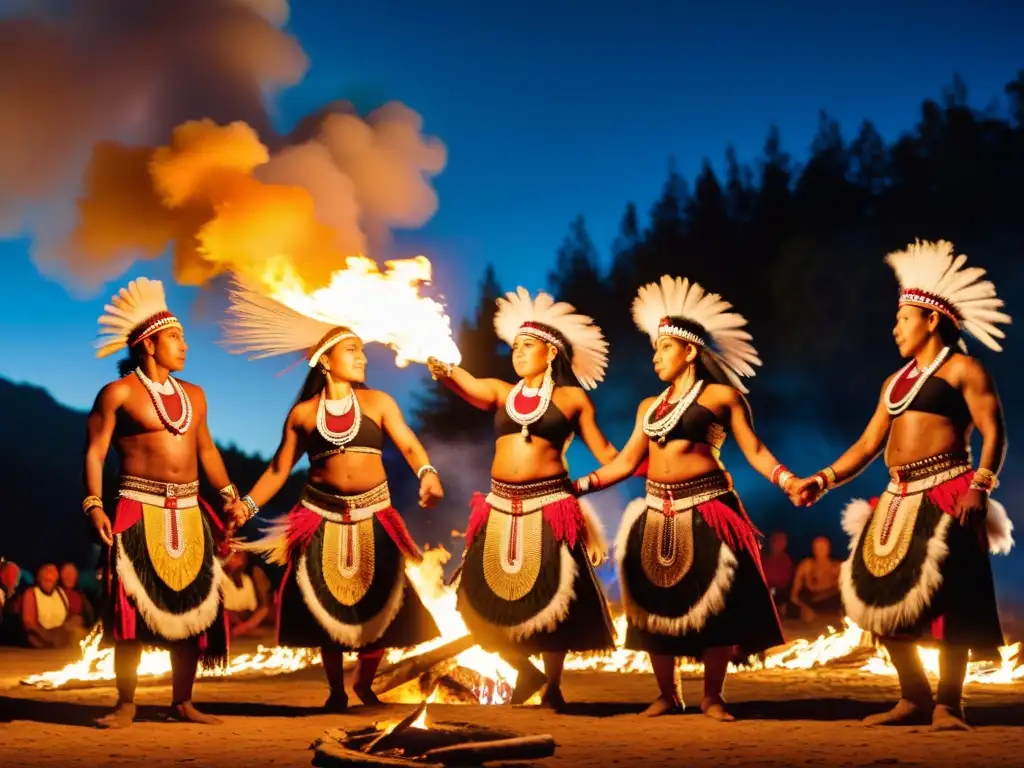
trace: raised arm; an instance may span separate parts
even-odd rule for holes
[[[580,494],[591,492],[612,486],[632,476],[647,455],[650,441],[643,429],[643,419],[654,398],[648,398],[641,403],[638,409],[634,429],[627,443],[614,459],[587,476],[576,481],[577,490]]]
[[[108,546],[113,545],[112,530],[110,521],[103,508],[102,493],[103,469],[115,428],[118,409],[123,405],[127,398],[129,390],[123,382],[118,381],[107,385],[99,392],[88,418],[83,467],[83,488],[85,496],[83,505],[102,541]]]
[[[618,454],[617,450],[607,439],[599,427],[596,420],[596,410],[591,400],[584,390],[579,389],[575,395],[578,401],[578,423],[580,436],[595,458],[603,465],[608,464],[614,460]]]
[[[443,491],[436,468],[431,465],[426,450],[405,420],[401,410],[395,400],[388,395],[380,392],[374,394],[379,401],[382,415],[382,427],[394,443],[420,481],[420,507],[431,507],[443,497]]]
[[[491,410],[502,404],[513,386],[498,379],[479,379],[457,365],[445,364],[431,357],[427,364],[432,376],[442,381],[447,388],[454,392],[471,405],[482,410]]]
[[[267,468],[247,495],[257,508],[269,502],[281,489],[287,481],[295,465],[305,451],[306,434],[301,427],[301,421],[299,415],[301,404],[295,406],[290,412],[284,425],[281,441]]]

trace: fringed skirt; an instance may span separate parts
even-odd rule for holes
[[[417,562],[422,558],[397,511],[391,505],[388,485],[384,484],[356,496],[337,495],[331,488],[307,484],[296,507],[273,524],[264,539],[248,548],[263,552],[269,560],[287,566],[278,598],[277,644],[292,647],[325,647],[364,652],[415,646],[440,636],[437,625],[405,573],[406,561]]]
[[[958,500],[968,490],[973,473],[966,456],[946,454],[903,466],[890,468],[891,481],[881,496],[868,502],[855,500],[844,510],[843,527],[851,537],[850,553],[841,570],[840,583],[845,612],[857,625],[877,636],[970,647],[975,659],[997,659],[1003,642],[988,551],[1007,552],[1012,544],[1012,526],[1002,506],[990,499],[985,520],[962,527],[955,516]]]
[[[647,480],[647,497],[633,501],[626,509],[615,545],[623,606],[627,617],[626,648],[662,655],[700,658],[708,648],[735,646],[739,662],[783,642],[779,618],[762,570],[756,532],[724,472],[716,472],[682,483],[667,485]]]
[[[508,650],[524,653],[607,650],[614,647],[613,632],[607,606],[587,550],[600,547],[597,520],[586,517],[566,475],[527,484],[509,484],[492,480],[490,495],[475,494],[472,500],[466,550],[459,579],[458,608],[475,640],[490,651]]]
[[[217,558],[214,530],[223,531],[211,508],[198,495],[198,483],[170,484],[127,476],[122,476],[113,524],[114,545],[110,548],[107,569],[107,641],[134,641],[165,647],[172,643],[194,639],[199,642],[204,666],[220,666],[227,661],[227,630],[222,605],[221,583],[223,574]]]

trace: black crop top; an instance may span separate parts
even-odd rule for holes
[[[948,419],[957,426],[964,428],[973,421],[962,394],[946,381],[932,374],[924,383],[906,410],[934,414]]]
[[[717,450],[723,445],[726,437],[725,429],[712,410],[695,402],[690,405],[670,432],[665,435],[665,442],[676,440],[684,440],[694,443],[706,444]],[[655,419],[654,413],[650,419]]]
[[[560,449],[576,430],[576,419],[569,420],[560,409],[552,401],[541,418],[528,426],[529,434],[545,440]],[[511,419],[503,405],[496,410],[494,421],[496,437],[500,437],[520,433],[523,428]],[[536,402],[535,398],[526,398],[520,395],[519,400],[521,404],[517,410],[528,412],[535,406]]]
[[[337,446],[324,438],[318,429],[314,429],[307,441],[306,451],[310,461],[341,453],[345,450],[356,448],[374,451],[381,451],[383,447],[383,432],[380,426],[363,412],[361,416],[361,420],[359,429],[351,441],[343,446]],[[330,430],[337,432],[342,432],[351,426],[354,416],[354,409],[341,416],[337,416],[327,413],[327,425]]]

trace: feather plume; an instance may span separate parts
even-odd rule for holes
[[[162,282],[143,277],[139,277],[115,294],[104,308],[104,315],[98,318],[99,332],[96,344],[98,358],[104,358],[127,347],[129,335],[145,321],[162,312],[168,312],[164,288]]]
[[[754,366],[762,365],[756,350],[751,343],[752,337],[744,328],[748,322],[741,314],[731,311],[734,307],[716,294],[707,292],[701,285],[688,279],[664,275],[657,284],[651,283],[640,288],[632,306],[632,316],[638,328],[649,336],[653,345],[658,339],[661,319],[671,316],[682,317],[701,326],[711,339],[711,351],[734,386],[742,392],[747,392],[739,377],[751,377],[755,375]]]
[[[967,255],[955,255],[953,245],[946,241],[929,242],[917,240],[904,250],[891,253],[886,256],[886,263],[893,269],[901,290],[917,290],[938,297],[952,307],[959,317],[963,330],[994,351],[1003,351],[999,340],[1005,339],[1005,333],[997,324],[1011,324],[1010,316],[999,310],[1005,303],[997,297],[995,286],[990,280],[982,279],[987,271],[978,267],[966,267]]]
[[[228,319],[223,324],[224,337],[223,344],[232,354],[250,354],[250,359],[257,359],[298,352],[305,352],[314,347],[335,326],[331,323],[302,314],[263,294],[259,290],[235,277],[229,289]]]
[[[593,321],[591,317],[577,313],[574,306],[565,302],[558,302],[549,294],[540,291],[534,299],[524,287],[518,287],[516,291],[507,293],[505,297],[497,299],[497,311],[494,318],[494,327],[497,336],[511,347],[524,322],[535,322],[557,329],[572,346],[571,368],[584,388],[593,390],[604,377],[609,346],[601,330]]]

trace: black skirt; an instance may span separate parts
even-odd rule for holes
[[[371,651],[389,648],[409,648],[439,637],[440,633],[434,619],[404,574],[405,556],[375,516],[348,527],[357,530],[363,546],[355,572],[341,572],[336,565],[337,547],[330,538],[338,535],[341,524],[322,522],[306,546],[295,554],[289,564],[279,592],[278,645],[293,647],[325,647],[351,651]]]
[[[623,525],[629,525],[624,551],[618,553],[620,583],[627,616],[626,648],[655,655],[680,656],[698,659],[710,648],[736,646],[738,662],[784,642],[778,616],[761,568],[759,552],[742,547],[730,548],[703,516],[699,506],[667,518],[658,510],[648,508],[645,500],[638,500],[632,516],[628,512]],[[741,503],[735,493],[730,492],[713,499],[743,517]]]
[[[934,498],[943,498],[951,490],[957,497],[967,483],[961,476],[923,492],[899,497],[886,492],[875,505],[840,572],[844,610],[858,626],[881,637],[969,647],[974,659],[997,660],[1003,641],[983,520],[977,519],[966,527],[940,507]]]
[[[535,526],[535,533],[525,535],[525,540],[535,539],[533,547],[529,546],[521,570],[513,575],[503,575],[497,553],[500,536],[495,526],[487,526],[473,538],[465,555],[459,580],[458,609],[475,640],[487,651],[520,653],[605,651],[614,648],[613,630],[605,599],[582,540],[577,540],[572,547],[558,538],[539,510],[521,518],[524,526]],[[493,509],[490,514],[498,519],[506,516]]]

